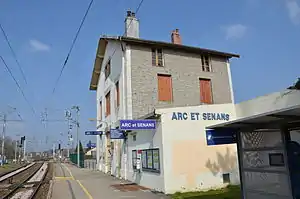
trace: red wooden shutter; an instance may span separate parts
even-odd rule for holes
[[[207,79],[200,79],[200,101],[203,103],[212,104],[212,99],[211,84],[211,80]]]
[[[172,85],[171,76],[165,75],[158,75],[158,97],[159,101],[172,101]]]

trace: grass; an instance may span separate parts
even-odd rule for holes
[[[172,195],[172,199],[241,199],[241,195],[240,188],[241,187],[237,186],[230,185],[225,188],[216,190],[212,190],[204,192],[191,192],[179,193],[179,192]]]
[[[17,168],[21,166],[17,164],[5,164],[2,166],[0,166],[0,174],[3,173],[8,172]]]

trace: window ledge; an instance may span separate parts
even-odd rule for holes
[[[143,171],[151,173],[159,173],[160,174],[161,173],[160,170],[156,170],[150,169],[142,168],[142,172]]]
[[[158,102],[165,103],[169,103],[170,104],[174,102],[172,101],[162,100],[158,100]]]

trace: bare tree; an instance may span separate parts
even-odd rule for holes
[[[5,154],[7,159],[14,159],[15,149],[15,143],[16,141],[11,139],[10,137],[6,137],[5,140]],[[2,138],[0,138],[0,143],[2,143]]]

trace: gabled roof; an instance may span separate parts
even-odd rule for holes
[[[136,38],[126,37],[121,36],[115,37],[110,37],[104,36],[99,39],[98,47],[96,55],[92,77],[90,85],[90,90],[96,90],[97,88],[99,78],[101,69],[101,67],[104,57],[106,47],[107,43],[109,40],[114,41],[121,41],[129,44],[138,45],[154,46],[157,47],[166,48],[183,51],[193,53],[205,54],[224,57],[229,58],[235,57],[239,59],[240,55],[213,50],[202,48],[190,46],[175,44],[167,42],[148,40]]]

